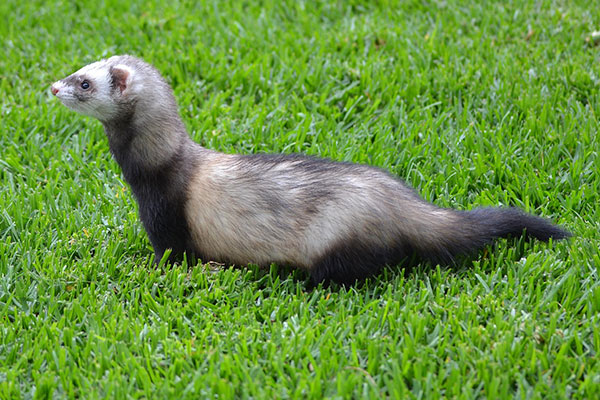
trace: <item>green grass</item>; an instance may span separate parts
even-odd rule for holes
[[[482,2],[294,1],[233,2],[139,1],[54,2],[6,0],[0,3],[2,56],[0,60],[1,126],[0,149],[0,398],[358,398],[501,398],[592,398],[600,394],[600,239],[600,165],[598,132],[600,109],[600,48],[585,39],[600,26],[600,9],[595,1]],[[273,266],[268,272],[252,267],[215,269],[209,265],[153,267],[151,247],[138,219],[134,200],[111,157],[101,125],[68,110],[48,93],[50,83],[103,56],[132,52],[157,66],[173,85],[186,124],[195,140],[209,148],[231,153],[298,152],[381,166],[402,177],[431,202],[461,209],[491,205],[512,205],[555,220],[576,234],[571,241],[546,244],[518,239],[501,241],[472,261],[453,269],[422,265],[409,273],[395,267],[355,288],[305,288],[306,274]]]

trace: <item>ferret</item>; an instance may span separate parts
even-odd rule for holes
[[[438,207],[420,198],[416,192],[390,173],[376,167],[297,155],[247,155],[225,154],[207,149],[192,141],[181,119],[171,87],[153,66],[133,56],[121,55],[95,62],[52,84],[51,91],[65,106],[79,113],[96,118],[103,124],[111,152],[139,204],[139,216],[154,249],[156,261],[161,260],[166,250],[171,249],[170,259],[183,254],[203,260],[240,265],[256,264],[263,267],[275,263],[307,270],[314,284],[332,282],[350,284],[375,274],[387,265],[396,266],[411,257],[436,263],[450,263],[459,255],[469,255],[500,237],[527,235],[543,241],[567,238],[570,233],[542,218],[527,214],[516,208],[480,208],[464,211]]]

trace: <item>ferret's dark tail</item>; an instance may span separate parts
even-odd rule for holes
[[[421,256],[436,262],[446,262],[451,261],[457,256],[471,254],[491,243],[497,238],[514,237],[520,237],[524,234],[528,237],[532,237],[542,241],[565,239],[571,236],[569,232],[543,218],[528,214],[516,208],[479,208],[469,211],[446,210],[454,216],[450,218],[444,218],[442,223],[433,224],[437,227],[435,234],[429,236],[430,241],[424,241],[416,246]]]
[[[547,241],[551,238],[555,240],[563,239],[572,236],[569,232],[558,226],[546,219],[526,213],[517,208],[479,208],[471,211],[463,212],[467,219],[479,224],[483,229],[489,231],[488,235],[495,237],[520,236],[525,231],[526,236],[530,236],[542,241]]]

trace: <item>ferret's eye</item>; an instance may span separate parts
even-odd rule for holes
[[[89,89],[90,85],[88,81],[86,80],[85,80],[81,82],[81,88],[85,90]]]

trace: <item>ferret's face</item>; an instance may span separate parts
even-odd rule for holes
[[[65,106],[79,113],[96,118],[102,121],[109,121],[117,116],[118,110],[118,101],[121,96],[130,75],[130,69],[125,66],[111,66],[105,61],[99,61],[84,67],[71,75],[52,84],[51,91]]]

